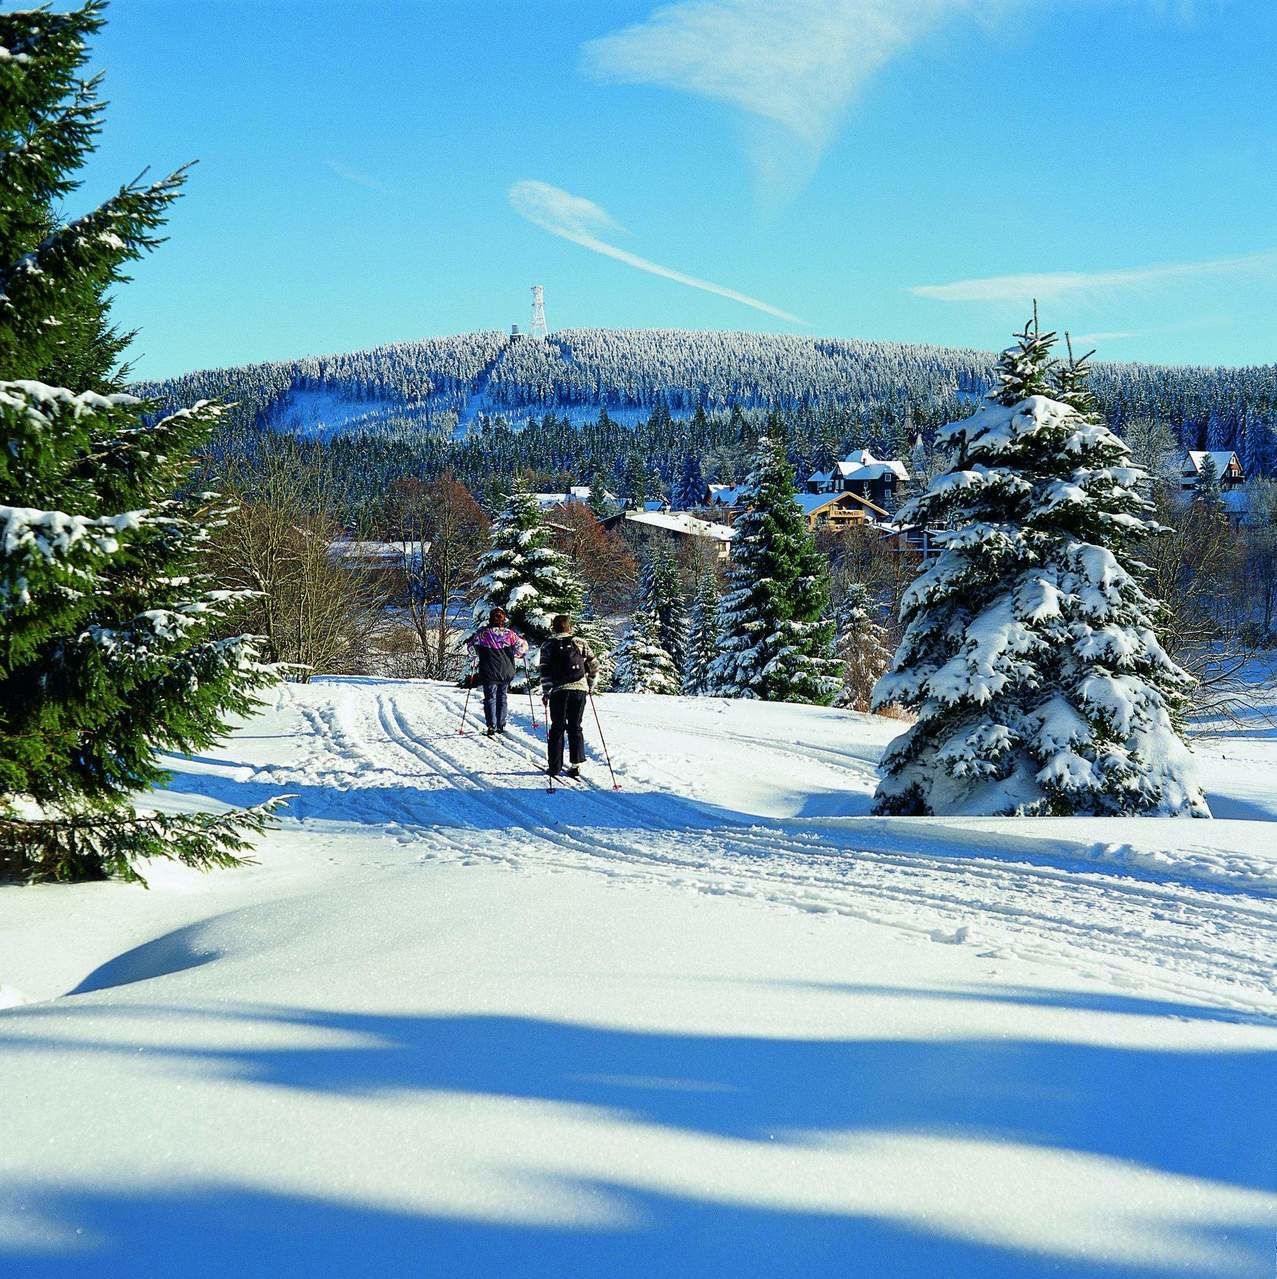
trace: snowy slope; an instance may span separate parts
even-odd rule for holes
[[[457,735],[463,695],[442,685],[334,681],[284,689],[217,754],[177,762],[166,806],[234,804],[285,791],[296,796],[254,868],[206,877],[158,867],[150,893],[114,884],[0,891],[0,1066],[5,1138],[0,1144],[0,1273],[28,1275],[848,1275],[963,1276],[1269,1274],[1277,1209],[1277,982],[1277,742],[1258,734],[1208,745],[1202,762],[1217,822],[867,818],[875,760],[900,723],[815,708],[615,696],[598,699],[622,788],[595,762],[589,784],[547,796],[526,705],[509,740]]]

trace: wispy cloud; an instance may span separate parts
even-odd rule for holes
[[[365,188],[383,193],[389,193],[391,189],[387,184],[332,159],[328,159],[324,161],[326,167],[337,176],[348,182]]]
[[[519,215],[546,231],[635,268],[739,303],[791,323],[806,324],[800,318],[784,310],[731,288],[698,278],[638,256],[599,238],[599,233],[615,233],[624,231],[602,207],[590,200],[538,180],[523,180],[512,185],[507,193],[510,205]]]
[[[973,278],[941,284],[913,286],[909,291],[918,296],[947,302],[1022,303],[1034,298],[1045,300],[1161,285],[1188,279],[1234,274],[1257,275],[1277,269],[1277,251],[1268,251],[1237,257],[1092,272],[1033,273]]]
[[[742,110],[764,127],[752,130],[749,145],[769,195],[798,186],[808,177],[835,134],[845,112],[872,76],[894,57],[954,13],[977,12],[983,17],[1012,0],[843,0],[681,0],[655,9],[645,20],[585,44],[581,53],[586,73],[605,81],[655,85],[716,100]]]

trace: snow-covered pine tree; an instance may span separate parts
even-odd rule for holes
[[[828,705],[838,690],[838,668],[831,654],[834,626],[826,617],[829,601],[828,565],[815,547],[808,525],[794,498],[794,474],[785,457],[783,444],[765,436],[759,442],[751,474],[740,491],[745,510],[736,520],[727,593],[721,601],[721,647],[709,674],[715,695]]]
[[[1075,357],[1070,334],[1066,333],[1067,361],[1055,367],[1055,390],[1051,392],[1058,401],[1067,405],[1089,420],[1100,420],[1099,402],[1090,384],[1092,369],[1089,362],[1094,350]],[[1035,307],[1033,325],[1036,330],[1037,320]]]
[[[615,672],[613,682],[617,691],[646,694],[677,694],[680,690],[680,683],[675,665],[660,641],[656,615],[646,608],[641,608],[632,615],[630,624],[615,652]]]
[[[1033,395],[1050,397],[1060,394],[1059,362],[1052,354],[1057,336],[1055,332],[1041,333],[1039,326],[1036,301],[1034,305],[1032,316],[1022,332],[1015,334],[1016,344],[1003,351],[994,370],[995,384],[990,397],[1003,406],[1014,406]],[[1077,384],[1085,379],[1084,373],[1075,378],[1072,389],[1076,394]]]
[[[701,577],[697,595],[692,609],[686,661],[683,670],[683,692],[689,695],[698,696],[712,695],[710,668],[719,653],[719,591],[714,573],[707,569]]]
[[[1197,480],[1192,499],[1199,504],[1221,514],[1223,510],[1222,491],[1219,470],[1211,453],[1207,452],[1203,458],[1199,468]]]
[[[643,570],[640,586],[640,606],[652,613],[656,620],[658,640],[674,662],[676,669],[682,669],[686,661],[688,642],[688,620],[678,568],[668,545],[663,541],[651,548]]]
[[[900,519],[930,528],[942,550],[909,587],[900,610],[906,628],[891,670],[877,683],[873,706],[899,705],[916,712],[917,720],[884,754],[875,810],[887,814],[1209,814],[1178,727],[1192,679],[1169,659],[1157,637],[1162,607],[1142,589],[1143,568],[1131,554],[1156,529],[1144,491],[1148,473],[1130,462],[1128,449],[1103,423],[1060,400],[1060,393],[1077,400],[1077,386],[1057,390],[1050,334],[1041,335],[1034,320],[999,361],[999,386],[973,416],[940,429],[937,444],[949,454],[952,468],[902,510]],[[1046,385],[1050,393],[1021,394]]]
[[[877,611],[865,585],[861,583],[850,583],[835,609],[836,636],[835,657],[841,666],[842,682],[834,705],[862,711],[868,710],[875,683],[891,663],[891,653],[885,642],[886,630],[877,619]]]
[[[559,613],[575,615],[584,594],[565,556],[550,546],[550,532],[543,523],[536,501],[519,479],[490,528],[490,549],[480,558],[473,613],[476,628],[486,625],[489,613],[498,606],[506,611],[512,627],[536,646],[550,635],[552,618]]]
[[[604,621],[598,618],[591,598],[587,594],[581,607],[580,615],[574,627],[574,633],[586,642],[598,660],[599,666],[594,683],[595,691],[604,692],[611,690],[615,672],[613,652],[616,641],[611,627]]]
[[[224,638],[237,598],[215,590],[200,567],[214,494],[187,493],[194,452],[206,440],[220,409],[204,401],[147,425],[147,404],[132,396],[93,389],[113,385],[122,341],[105,320],[104,290],[122,279],[122,267],[152,246],[183,181],[180,173],[147,187],[129,186],[75,222],[62,223],[52,210],[72,189],[101,125],[96,81],[80,81],[88,38],[102,26],[102,5],[93,2],[67,13],[40,8],[0,15],[0,190],[0,366],[14,381],[0,382],[0,424],[7,447],[0,451],[0,868],[20,877],[62,881],[115,875],[140,880],[137,860],[162,856],[202,868],[235,864],[273,805],[222,815],[166,816],[134,808],[135,797],[166,777],[156,752],[205,750],[227,731],[226,717],[250,710],[254,691],[272,679],[245,637]],[[77,381],[67,388],[36,379],[55,376]]]

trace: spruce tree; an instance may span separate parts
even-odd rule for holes
[[[892,655],[886,644],[886,630],[877,619],[877,613],[867,587],[861,583],[851,583],[835,609],[836,638],[835,643],[835,657],[841,667],[841,686],[834,705],[862,711],[868,710],[875,684],[890,664]]]
[[[794,476],[780,444],[767,437],[760,439],[752,471],[740,493],[745,509],[736,522],[728,590],[722,601],[722,641],[720,654],[711,668],[710,680],[717,695],[828,705],[838,689],[837,668],[831,653],[834,626],[826,617],[829,601],[828,566],[815,547],[807,522],[795,500]]]
[[[611,690],[615,671],[613,652],[615,644],[615,637],[611,628],[606,622],[598,618],[591,598],[587,593],[582,604],[579,617],[574,627],[574,633],[588,644],[599,664],[594,681],[594,690],[601,693]]]
[[[491,611],[498,606],[506,611],[512,627],[536,646],[551,634],[551,619],[557,614],[574,615],[582,600],[582,589],[564,556],[550,545],[550,530],[544,526],[536,501],[520,479],[489,528],[490,546],[479,561],[473,616],[476,628],[486,625]]]
[[[875,811],[890,814],[1209,814],[1179,729],[1191,678],[1168,657],[1156,635],[1164,611],[1142,588],[1146,570],[1133,555],[1142,541],[1159,530],[1146,497],[1147,472],[1131,463],[1128,449],[1105,425],[1050,394],[1021,392],[1053,384],[1058,374],[1048,341],[1032,322],[1000,360],[998,386],[975,415],[942,428],[937,439],[953,464],[899,514],[903,521],[928,527],[941,549],[906,592],[900,611],[905,630],[891,670],[877,683],[874,706],[900,705],[916,713],[916,723],[892,743],[883,758]]]
[[[705,484],[700,463],[694,454],[689,451],[683,455],[677,483],[674,491],[672,505],[676,510],[689,510],[702,506],[705,489]]]
[[[1222,491],[1219,472],[1211,453],[1207,452],[1202,459],[1192,499],[1200,505],[1222,515],[1223,511]]]
[[[615,505],[607,496],[607,482],[601,469],[596,469],[589,482],[590,496],[588,501],[589,509],[598,521],[602,521],[614,513]]]
[[[658,623],[654,614],[646,608],[641,608],[631,617],[631,622],[616,651],[614,685],[618,691],[645,694],[676,694],[681,690],[676,665],[660,641]]]
[[[1031,396],[1051,396],[1059,393],[1059,363],[1051,353],[1056,340],[1055,332],[1041,333],[1039,325],[1036,301],[1031,318],[1021,332],[1013,335],[1016,339],[1015,345],[1004,350],[995,369],[995,385],[990,395],[997,403],[1007,406],[1015,405]]]
[[[224,638],[239,597],[215,590],[201,567],[216,495],[189,491],[194,452],[205,443],[221,409],[204,401],[149,423],[152,405],[115,390],[124,341],[106,322],[104,291],[123,279],[122,267],[151,248],[183,181],[181,172],[149,186],[130,185],[76,221],[61,223],[53,209],[77,185],[75,173],[91,151],[102,120],[96,81],[80,82],[87,41],[102,25],[102,5],[92,2],[66,14],[37,9],[0,15],[0,207],[0,366],[14,381],[0,382],[0,421],[7,447],[0,451],[0,861],[22,878],[63,880],[116,876],[139,880],[138,860],[161,856],[203,868],[238,864],[250,836],[263,830],[271,805],[224,815],[161,815],[134,807],[137,795],[167,778],[156,753],[204,751],[227,732],[227,717],[251,710],[254,690],[273,679],[246,637]],[[60,387],[36,379],[56,375],[72,384]]]
[[[640,586],[641,606],[653,614],[656,620],[658,640],[674,662],[676,668],[681,670],[686,660],[688,641],[688,621],[678,569],[668,545],[662,541],[653,546],[644,565]]]
[[[717,582],[713,572],[707,569],[702,575],[691,615],[686,661],[683,670],[683,691],[688,695],[703,696],[712,694],[710,669],[719,652],[719,594]]]
[[[1070,407],[1088,421],[1100,421],[1099,403],[1090,385],[1091,369],[1089,361],[1094,351],[1075,357],[1072,346],[1071,336],[1066,333],[1067,361],[1056,368],[1054,398]],[[1036,310],[1033,320],[1036,326]]]

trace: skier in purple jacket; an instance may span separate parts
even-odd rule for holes
[[[528,643],[507,626],[508,616],[500,607],[491,610],[488,626],[480,630],[466,642],[476,656],[478,680],[484,689],[484,711],[488,737],[506,732],[508,688],[516,673],[516,663],[528,653]]]

